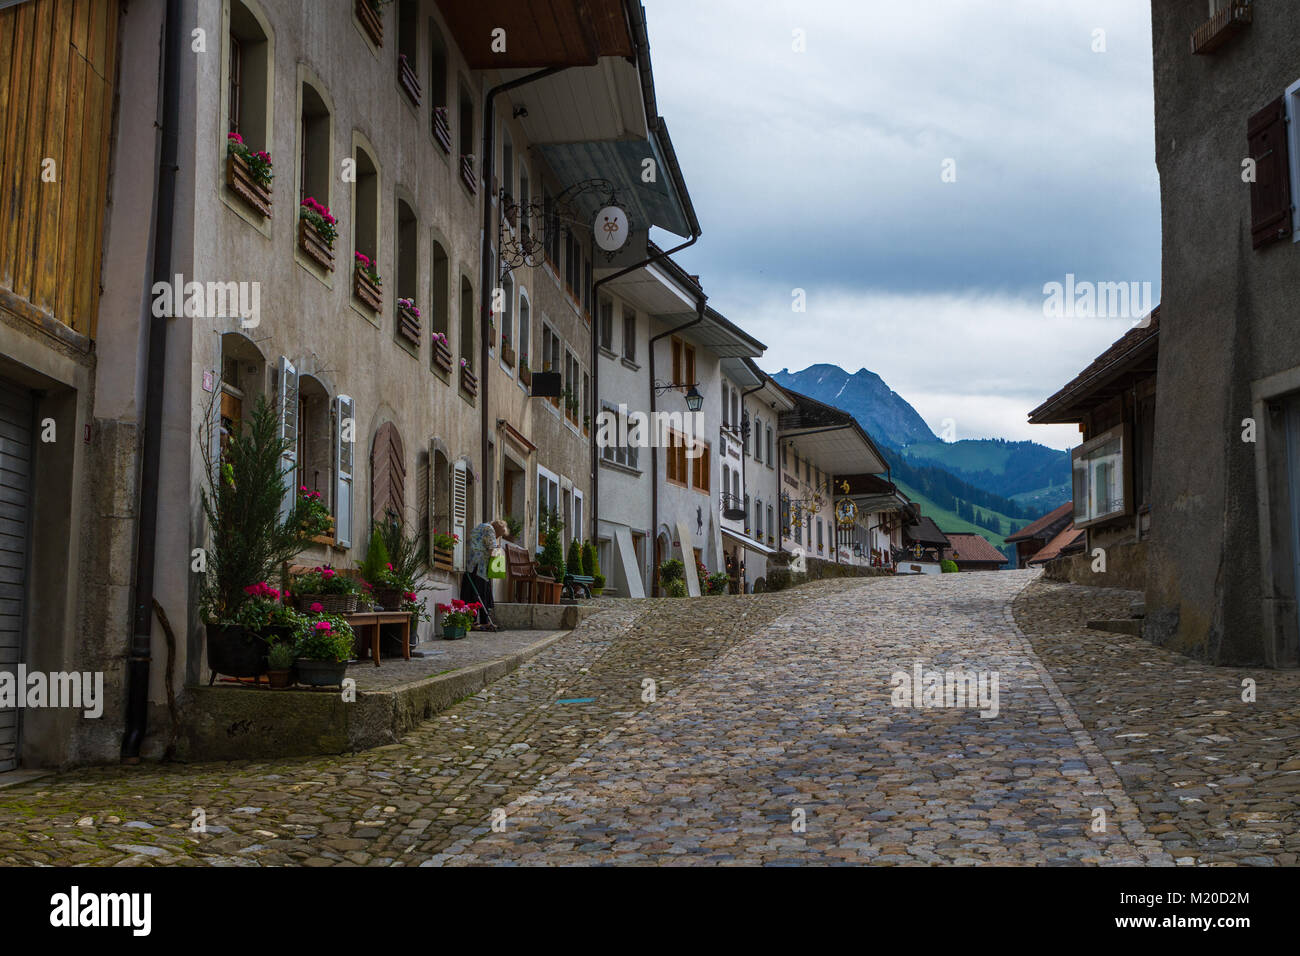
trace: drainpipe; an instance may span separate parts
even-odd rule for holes
[[[664,331],[650,338],[648,344],[648,363],[650,386],[649,394],[650,406],[650,421],[654,423],[657,403],[657,396],[655,388],[655,357],[654,346],[658,340],[689,328],[702,322],[705,315],[705,304],[708,298],[701,292],[697,301],[697,313],[695,318],[681,325]],[[658,436],[653,436],[651,443],[651,456],[652,536],[657,540],[658,528]]]
[[[747,468],[748,450],[744,448],[742,443],[741,470],[742,502],[747,488]],[[765,384],[765,380],[758,385],[741,393],[739,402],[742,426],[747,416],[744,404],[744,398],[762,389]],[[745,583],[746,575],[741,578],[741,594],[745,593]],[[754,438],[756,446],[760,439],[756,434]],[[748,512],[746,508],[746,519],[748,519]],[[752,430],[752,418],[751,420],[751,432]]]
[[[590,350],[592,358],[592,395],[599,406],[599,354],[598,331],[600,307],[598,293],[604,284],[635,271],[646,267],[694,244],[700,238],[701,232],[692,215],[692,234],[690,239],[668,250],[662,250],[634,264],[595,281],[592,287],[592,300],[597,310],[597,315],[592,323]],[[591,514],[593,538],[598,537],[599,505],[599,453],[596,424],[593,417],[590,441],[591,471]],[[651,393],[651,411],[654,407],[653,374],[653,348],[650,347],[650,360],[652,384]],[[652,543],[657,535],[657,522],[652,522],[651,537]],[[652,441],[652,464],[654,461],[654,449]],[[652,469],[652,482],[656,473]]]
[[[145,393],[144,436],[139,496],[134,588],[135,600],[127,675],[125,732],[120,749],[123,763],[138,763],[147,725],[153,607],[166,342],[169,317],[150,314]],[[165,13],[163,51],[161,148],[154,208],[154,238],[152,283],[172,281],[172,244],[180,116],[180,67],[183,51],[181,0],[168,0]]]
[[[491,88],[486,95],[483,113],[482,170],[484,189],[481,244],[480,333],[480,399],[481,433],[480,460],[484,479],[482,483],[482,521],[489,521],[492,516],[492,500],[496,474],[488,474],[488,455],[491,430],[488,331],[490,312],[491,291],[495,286],[493,273],[494,269],[491,240],[495,129],[495,96],[563,71],[568,67],[548,67]]]

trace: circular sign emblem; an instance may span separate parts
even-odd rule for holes
[[[842,526],[850,526],[854,524],[857,518],[858,513],[856,504],[852,499],[844,498],[839,501],[836,506],[835,512],[838,524]]]
[[[627,242],[629,227],[627,215],[622,208],[615,206],[608,206],[601,209],[596,215],[593,227],[593,232],[596,244],[602,250],[608,252],[616,252]]]

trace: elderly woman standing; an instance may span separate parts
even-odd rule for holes
[[[494,605],[491,581],[487,577],[491,552],[507,537],[508,529],[505,521],[497,520],[481,523],[471,530],[467,547],[467,568],[461,583],[461,599],[469,602],[481,601],[490,615]],[[480,629],[492,631],[497,627],[490,623]]]

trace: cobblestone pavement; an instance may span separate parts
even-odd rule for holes
[[[1086,587],[1040,580],[1029,586],[1015,601],[1015,618],[1116,771],[1150,831],[1181,864],[1295,864],[1300,850],[1300,673],[1293,670],[1212,667],[1155,646],[1138,637],[1086,629],[1086,621],[1127,617],[1140,592]],[[1255,681],[1255,702],[1242,701],[1245,679]]]
[[[602,602],[598,613],[512,673],[432,719],[398,744],[354,755],[220,764],[96,768],[69,772],[0,792],[0,863],[71,863],[107,865],[417,865],[508,863],[960,863],[1135,864],[1172,862],[1161,833],[1151,833],[1113,770],[1012,619],[1011,604],[1031,572],[829,581],[778,594],[681,600]],[[986,719],[969,708],[894,708],[890,676],[919,662],[927,669],[998,673],[998,715]],[[205,813],[207,833],[189,832],[195,809]],[[642,700],[646,678],[655,681],[656,700]]]

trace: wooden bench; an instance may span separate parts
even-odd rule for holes
[[[401,626],[403,655],[406,660],[410,660],[410,639],[411,613],[406,611],[383,611],[379,612],[360,612],[344,616],[352,627],[360,646],[365,647],[365,641],[362,635],[365,630],[370,631],[370,655],[376,668],[380,666],[380,644],[381,626],[385,624],[396,624]]]
[[[537,562],[529,557],[525,549],[509,542],[504,542],[507,567],[507,592],[516,603],[538,603],[547,604],[558,603],[558,597],[553,598],[553,593],[556,583],[554,578],[540,574]]]

